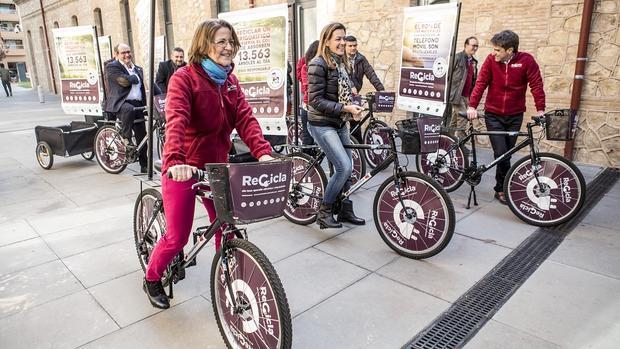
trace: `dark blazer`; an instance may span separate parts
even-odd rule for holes
[[[343,123],[341,116],[344,105],[338,102],[338,73],[337,69],[330,69],[324,59],[320,56],[313,59],[308,66],[308,121],[311,125],[341,127]]]
[[[366,76],[377,91],[381,91],[385,90],[385,89],[379,78],[377,76],[373,68],[368,61],[365,56],[358,52],[355,57],[354,70],[351,75],[352,81],[359,94],[361,90],[363,83],[363,79],[364,75]]]
[[[455,55],[453,64],[453,68],[451,74],[451,80],[450,103],[455,104],[460,104],[463,97],[461,95],[464,89],[467,71],[467,56],[463,50]],[[472,56],[473,62],[474,73],[472,81],[472,87],[474,86],[477,78],[478,70],[477,65],[478,61]]]
[[[143,105],[146,105],[146,97],[144,83],[144,78],[143,69],[136,65],[135,67],[138,77],[134,75],[130,75],[126,68],[117,60],[108,63],[105,69],[105,76],[108,94],[107,93],[104,111],[112,113],[117,113],[130,91],[133,84],[141,83],[141,92]]]
[[[166,60],[168,61],[160,62],[158,68],[155,81],[161,92],[162,93],[167,93],[167,88],[170,78],[178,68],[171,60]],[[184,61],[181,67],[187,65]]]

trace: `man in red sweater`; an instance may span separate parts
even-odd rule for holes
[[[485,60],[480,71],[470,98],[470,104],[467,111],[469,120],[477,118],[477,108],[482,97],[484,90],[488,88],[485,104],[485,123],[488,131],[519,131],[521,127],[525,110],[525,95],[528,83],[534,99],[538,115],[543,115],[545,108],[545,94],[543,88],[543,82],[538,65],[531,54],[523,52],[518,52],[519,38],[517,34],[508,29],[494,35],[491,41],[494,50]],[[503,188],[504,179],[510,167],[510,157],[497,164],[496,175],[495,196],[502,204],[506,204]],[[516,136],[495,135],[490,137],[495,159],[499,157],[516,144]]]

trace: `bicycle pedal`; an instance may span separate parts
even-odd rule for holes
[[[174,276],[173,281],[175,283],[177,283],[185,278],[186,275],[185,268],[179,268],[175,274],[175,278]]]

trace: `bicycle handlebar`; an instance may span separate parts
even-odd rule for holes
[[[206,174],[204,170],[199,169],[198,168],[196,172],[192,174],[191,179],[198,180],[196,181],[201,182],[205,180],[205,178]],[[167,177],[170,179],[172,179],[172,173],[168,171],[167,173]]]
[[[133,111],[146,111],[146,106],[139,106],[137,107],[133,107]]]
[[[544,125],[546,120],[544,116],[532,116],[532,120],[533,120],[535,125]],[[459,110],[458,115],[464,118],[468,119],[467,114],[468,113],[464,111],[460,111]],[[479,112],[477,113],[477,117],[484,117],[484,114]]]

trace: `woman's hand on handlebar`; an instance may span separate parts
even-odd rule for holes
[[[354,120],[357,121],[361,120],[362,116],[362,113],[364,109],[362,107],[355,105],[348,105],[343,108],[343,111],[350,113],[351,113]]]
[[[260,157],[259,157],[258,161],[260,162],[273,160],[274,159],[271,155],[267,154],[265,154]]]
[[[197,169],[196,167],[184,164],[178,164],[180,165],[175,165],[168,168],[168,177],[173,179],[175,181],[182,182],[191,179],[193,174],[196,173]]]
[[[467,110],[467,117],[469,120],[473,120],[477,118],[478,118],[478,113],[476,109],[472,107],[468,107]]]

